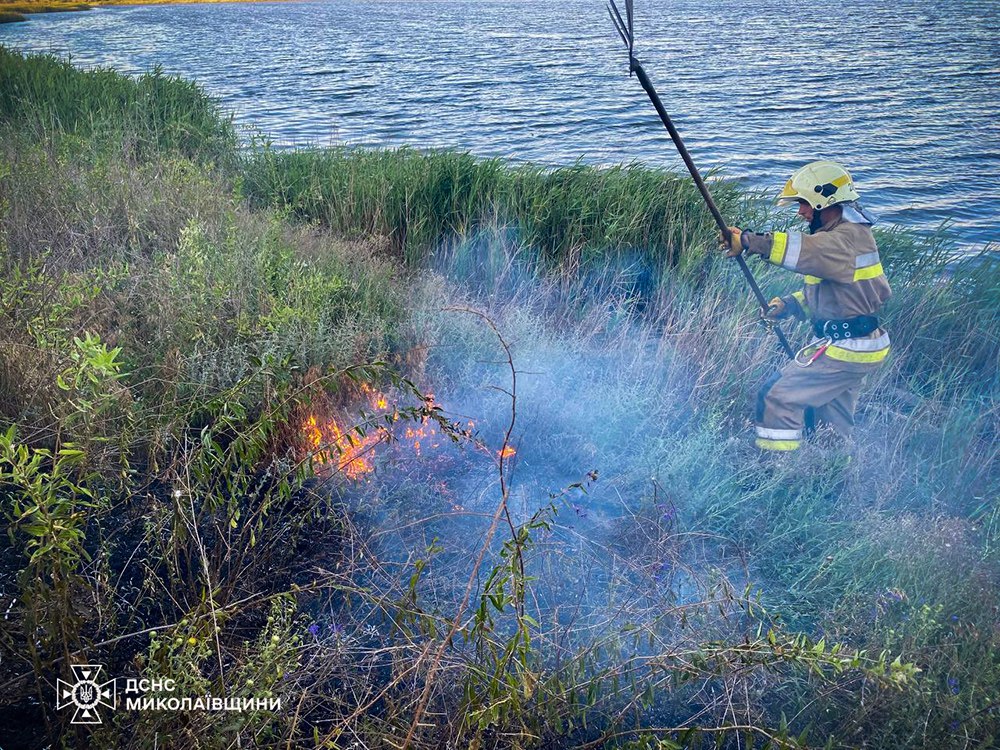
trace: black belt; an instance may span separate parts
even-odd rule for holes
[[[879,319],[875,316],[859,316],[846,319],[813,320],[812,323],[815,334],[819,337],[828,337],[834,341],[850,338],[855,338],[867,336],[879,327]]]

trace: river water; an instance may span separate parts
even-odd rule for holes
[[[683,168],[638,81],[628,78],[626,55],[600,0],[329,0],[313,2],[105,7],[85,13],[37,14],[27,23],[0,25],[0,45],[71,56],[76,65],[108,65],[135,74],[155,66],[198,81],[244,124],[260,130],[280,145],[362,144],[376,146],[445,147],[551,165],[630,162]],[[794,168],[814,158],[835,158],[851,168],[864,202],[886,221],[929,232],[947,222],[963,248],[1000,240],[1000,4],[995,0],[818,0],[797,5],[771,0],[637,0],[637,51],[702,172],[715,168],[754,187],[777,191]]]

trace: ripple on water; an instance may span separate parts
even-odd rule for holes
[[[485,156],[508,156],[548,164],[633,162],[675,167],[680,163],[638,83],[628,77],[626,60],[600,2],[545,0],[517,6],[503,0],[403,0],[330,0],[322,2],[106,7],[88,13],[37,15],[29,23],[0,25],[0,43],[28,50],[69,54],[81,65],[110,65],[134,74],[154,67],[197,80],[235,112],[242,123],[258,125],[280,145],[354,143],[367,145],[457,147]],[[929,9],[923,0],[813,0],[811,11],[840,21],[834,24],[804,23],[789,5],[731,0],[647,0],[637,10],[638,53],[703,172],[721,165],[751,186],[775,192],[795,167],[814,158],[837,158],[851,168],[867,203],[888,219],[930,232],[949,219],[964,244],[1000,241],[1000,225],[993,207],[1000,203],[1000,23],[977,2],[946,0]],[[740,28],[741,55],[731,54],[732,28]]]

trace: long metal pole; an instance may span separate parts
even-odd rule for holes
[[[631,71],[635,73],[655,108],[672,139],[722,234],[728,239],[729,233],[728,225],[716,205],[707,187],[652,84],[638,60],[630,58]],[[747,264],[742,254],[735,257],[764,313],[768,310],[768,303]],[[794,353],[779,325],[771,326],[788,358],[794,358]]]

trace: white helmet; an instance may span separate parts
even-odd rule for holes
[[[840,203],[858,200],[859,196],[855,190],[852,177],[844,167],[833,161],[819,160],[808,164],[795,171],[784,187],[778,199],[778,205],[785,205],[802,199],[815,209],[821,209]]]

